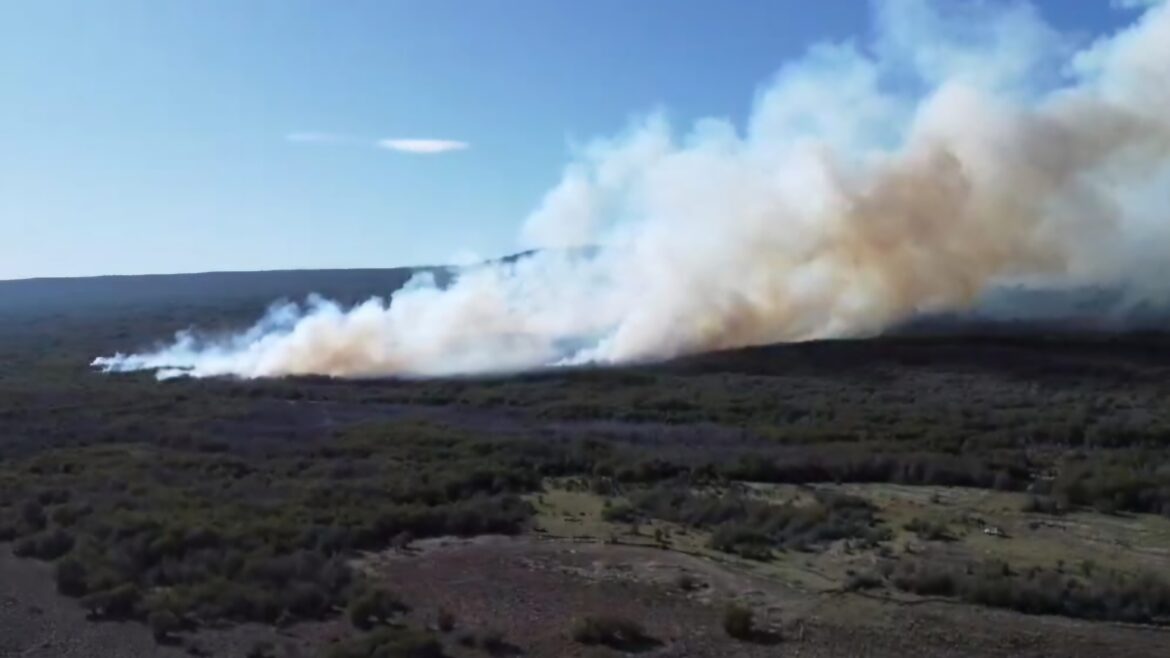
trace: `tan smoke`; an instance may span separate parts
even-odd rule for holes
[[[260,376],[315,373],[339,376],[423,375],[516,370],[568,363],[645,360],[742,345],[871,334],[919,312],[965,309],[995,285],[1023,280],[1058,286],[1097,283],[1150,287],[1152,268],[1170,261],[1170,222],[1165,205],[1170,163],[1170,6],[1151,7],[1124,31],[1078,49],[1022,4],[996,10],[980,5],[963,10],[982,14],[948,22],[935,2],[895,0],[880,6],[878,39],[864,52],[851,45],[823,44],[787,66],[760,93],[744,131],[726,120],[703,120],[680,140],[661,117],[649,117],[618,139],[598,142],[583,151],[526,222],[524,239],[542,250],[517,262],[470,267],[444,288],[423,276],[389,297],[346,310],[318,300],[305,309],[280,308],[244,335],[208,343],[188,333],[160,352],[100,358],[94,363],[110,370],[157,369],[162,374]],[[563,247],[601,245],[588,255]]]

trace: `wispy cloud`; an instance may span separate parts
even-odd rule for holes
[[[396,138],[376,140],[348,134],[320,131],[298,131],[285,134],[284,138],[286,142],[304,144],[327,144],[334,145],[367,146],[410,154],[425,155],[434,155],[464,150],[470,147],[469,143],[460,140],[421,138]]]
[[[285,140],[290,142],[301,143],[322,143],[335,144],[353,141],[351,137],[342,134],[326,132],[307,131],[303,132],[293,132],[285,135]]]
[[[445,153],[467,149],[470,145],[466,142],[456,140],[440,139],[382,139],[376,144],[381,148],[407,153],[429,155]]]

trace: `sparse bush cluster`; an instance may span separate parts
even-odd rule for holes
[[[444,655],[441,642],[435,637],[426,632],[405,628],[383,627],[334,646],[328,653],[328,658],[443,658]]]
[[[412,424],[399,429],[367,428],[333,439],[307,457],[303,452],[248,458],[223,453],[113,444],[45,453],[25,465],[30,478],[8,476],[5,494],[12,502],[1,510],[17,556],[59,561],[54,571],[59,592],[79,598],[94,619],[154,618],[162,627],[170,615],[178,619],[278,622],[329,617],[348,607],[356,625],[370,627],[400,611],[402,605],[380,591],[365,591],[355,585],[347,561],[353,550],[386,548],[406,537],[518,532],[533,512],[517,495],[539,487],[541,467],[507,442],[480,442],[441,428]],[[74,502],[51,485],[69,482],[85,503]],[[337,465],[345,465],[347,475],[337,478]]]
[[[634,648],[652,641],[640,623],[623,617],[612,615],[592,615],[583,617],[575,622],[571,631],[571,636],[574,641],[584,644],[599,644],[618,649],[627,649]]]
[[[385,624],[398,615],[409,612],[410,608],[395,594],[383,588],[372,588],[354,596],[349,603],[347,613],[352,624],[357,628],[367,630],[378,624]]]
[[[919,518],[915,518],[905,525],[905,529],[913,533],[920,539],[930,541],[952,541],[954,538],[946,524],[941,522]]]
[[[741,605],[732,603],[724,609],[722,620],[722,627],[728,636],[741,640],[749,640],[754,637],[755,629],[754,614],[751,609]]]
[[[1012,569],[1005,563],[995,561],[964,565],[948,565],[944,561],[903,560],[888,568],[890,582],[899,589],[925,596],[955,597],[974,604],[1011,609],[1028,614],[1051,614],[1091,619],[1144,623],[1170,621],[1170,584],[1154,574],[1133,575],[1116,572],[1094,572],[1089,575],[1076,576],[1051,569],[1034,568],[1018,571]]]
[[[806,548],[840,539],[853,538],[876,541],[887,536],[888,530],[880,528],[872,506],[862,499],[844,495],[818,492],[812,501],[777,504],[756,500],[736,491],[730,491],[721,495],[702,495],[682,486],[663,485],[631,495],[631,505],[640,514],[693,527],[712,530],[711,544],[713,548],[755,559],[767,559],[774,548]]]

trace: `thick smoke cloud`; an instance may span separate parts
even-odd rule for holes
[[[894,0],[876,5],[876,37],[871,43],[823,43],[785,67],[759,91],[747,125],[707,118],[680,135],[660,116],[645,118],[621,136],[586,146],[525,223],[523,237],[537,251],[519,260],[465,268],[445,287],[423,274],[389,297],[345,309],[323,300],[274,309],[251,330],[225,340],[205,341],[186,333],[160,352],[99,358],[94,364],[111,371],[155,369],[162,375],[258,377],[313,373],[338,376],[429,375],[519,370],[568,363],[650,360],[743,345],[872,334],[916,314],[966,309],[999,285],[1120,286],[1147,296],[1166,292],[1157,270],[1170,262],[1170,220],[1166,205],[1170,165],[1170,5],[1144,8],[1126,30],[1079,44],[1048,26],[1029,6]]]

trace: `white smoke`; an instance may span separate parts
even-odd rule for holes
[[[466,268],[446,287],[421,274],[393,295],[346,309],[320,299],[275,309],[249,331],[225,340],[203,341],[188,333],[157,352],[98,358],[94,364],[110,371],[154,369],[162,376],[434,375],[527,369],[564,363],[636,361],[744,345],[870,334],[917,313],[963,309],[992,287],[1008,281],[1039,281],[1049,285],[1120,284],[1156,292],[1168,289],[1153,273],[1170,262],[1170,222],[1166,203],[1170,180],[1170,5],[1149,6],[1126,30],[1085,45],[1056,32],[1030,6],[893,0],[877,5],[877,36],[871,44],[821,44],[782,69],[759,93],[743,130],[727,120],[705,119],[681,136],[660,116],[647,117],[617,139],[598,141],[583,150],[527,221],[522,236],[538,251],[519,260]]]

